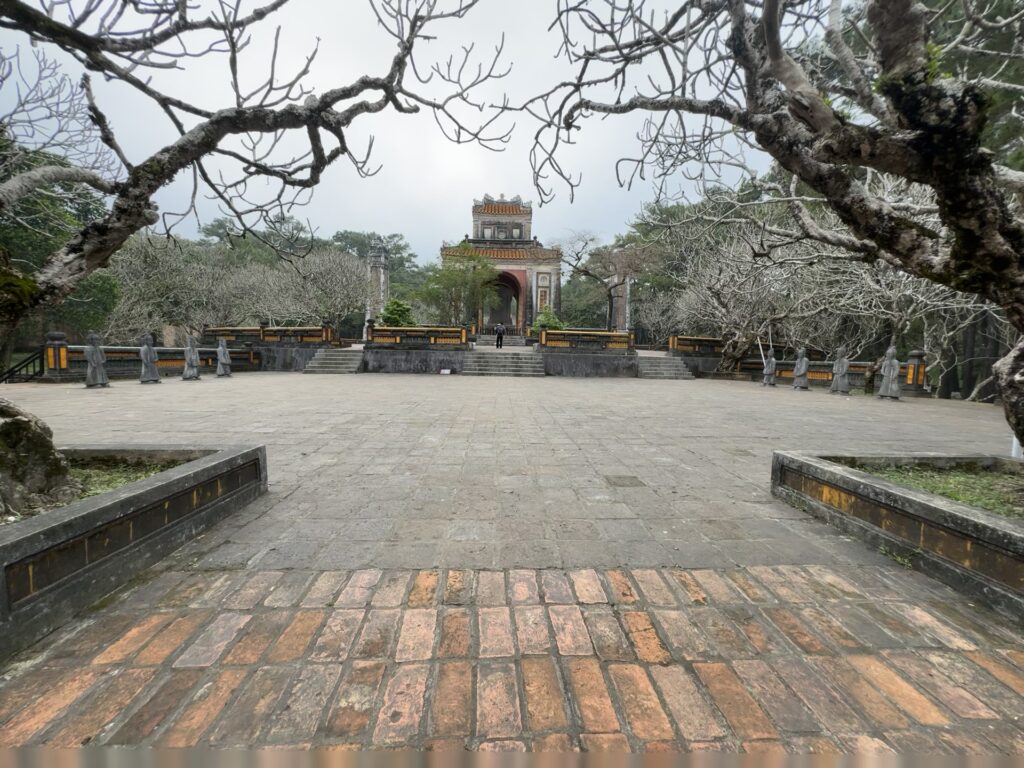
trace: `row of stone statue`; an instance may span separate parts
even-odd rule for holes
[[[102,348],[102,341],[96,333],[90,333],[87,337],[87,343],[84,354],[87,363],[86,388],[109,387],[109,378],[105,367],[106,357]],[[159,360],[152,335],[147,334],[141,340],[139,355],[141,363],[140,383],[161,383],[161,377],[157,365]],[[188,337],[184,353],[184,369],[182,375],[182,380],[193,381],[200,380],[199,368],[201,363],[197,340],[193,337]],[[231,377],[231,358],[224,339],[220,339],[216,353],[217,364],[216,377]]]
[[[891,346],[887,349],[880,371],[882,375],[882,383],[877,396],[882,399],[899,400],[901,392],[900,376],[901,364],[896,357],[896,346]],[[835,394],[850,394],[849,374],[850,363],[845,347],[840,347],[832,367],[832,379],[829,392]],[[808,374],[809,364],[805,349],[801,347],[798,351],[793,371],[793,388],[799,390],[809,390]],[[763,369],[763,386],[775,386],[777,363],[774,350],[769,350]]]

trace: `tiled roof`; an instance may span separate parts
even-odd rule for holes
[[[524,206],[520,203],[500,202],[489,202],[473,206],[473,212],[491,215],[531,215],[532,209]]]
[[[495,260],[556,260],[560,258],[559,250],[545,248],[497,248],[456,246],[443,248],[441,252],[442,257],[452,256],[456,257],[469,254],[480,255]]]

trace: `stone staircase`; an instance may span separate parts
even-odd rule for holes
[[[641,355],[638,359],[638,378],[653,379],[694,379],[693,375],[686,364],[680,359],[672,357],[654,357]]]
[[[541,377],[545,375],[543,356],[532,352],[515,352],[501,353],[471,352],[467,353],[464,360],[464,366],[461,374],[469,376],[505,376],[528,377]]]
[[[515,336],[505,335],[503,342],[503,347],[526,347],[525,337],[521,336]],[[494,348],[496,340],[496,335],[477,335],[477,347],[489,347]]]
[[[324,348],[319,350],[304,368],[303,373],[340,374],[353,374],[359,372],[363,354],[362,350],[328,348]]]

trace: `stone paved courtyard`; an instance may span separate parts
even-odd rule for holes
[[[47,420],[62,443],[267,444],[271,493],[166,559],[143,578],[9,663],[0,682],[0,745],[159,744],[469,747],[485,749],[553,749],[1024,752],[1024,634],[1019,623],[996,615],[770,498],[769,457],[772,448],[815,450],[1005,452],[1010,437],[999,410],[990,406],[928,401],[893,403],[720,382],[255,374],[191,384],[170,380],[155,388],[120,381],[105,393],[64,386],[14,385],[2,393]]]

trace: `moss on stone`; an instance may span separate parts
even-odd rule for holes
[[[97,459],[79,460],[71,459],[71,477],[82,483],[82,490],[78,498],[86,498],[119,488],[129,483],[143,479],[176,466],[181,462],[150,463],[125,461],[113,459]]]
[[[875,475],[901,485],[935,494],[1009,518],[1024,519],[1024,475],[1010,471],[962,466],[950,467],[905,466],[901,467],[872,467],[863,469]]]

